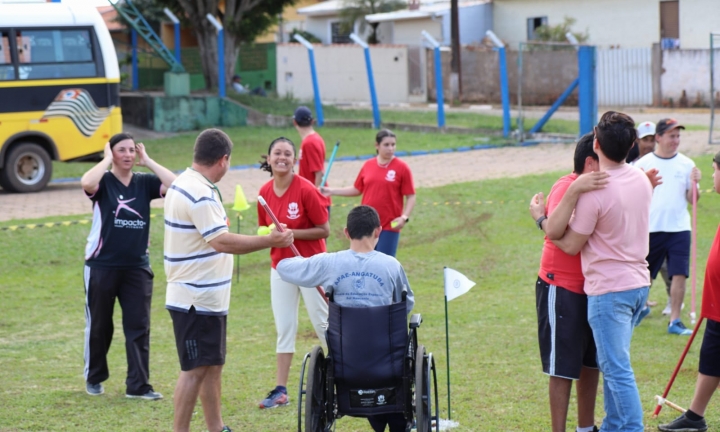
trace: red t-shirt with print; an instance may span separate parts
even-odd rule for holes
[[[564,252],[546,237],[545,237],[539,273],[539,277],[544,281],[549,284],[561,287],[578,294],[584,294],[584,277],[582,272],[581,259],[581,254],[579,253],[574,256],[569,255]],[[546,213],[549,216],[559,204],[562,198],[573,181],[577,179],[578,175],[573,173],[560,178],[553,186],[547,198]]]
[[[407,164],[395,156],[389,163],[382,166],[378,163],[377,158],[372,158],[365,162],[354,183],[354,187],[363,194],[361,204],[371,206],[379,213],[382,230],[399,231],[391,227],[391,222],[396,218],[402,215],[404,196],[415,194],[414,184],[412,174]]]
[[[325,144],[323,139],[317,132],[313,132],[304,138],[301,144],[299,156],[299,175],[315,185],[315,173],[319,171],[324,171],[324,167],[326,152]],[[326,200],[326,206],[331,206],[331,201],[330,197],[324,197]]]
[[[720,226],[719,226],[708,256],[706,267],[702,298],[702,306],[701,313],[705,318],[720,322]]]
[[[284,224],[290,229],[308,229],[328,222],[328,211],[324,201],[324,197],[313,184],[298,175],[294,175],[290,186],[282,196],[277,196],[273,190],[273,179],[261,187],[259,195],[263,197],[279,221]],[[301,240],[295,239],[294,243],[302,257],[309,257],[319,253],[326,252],[326,247],[324,239],[310,240]],[[294,256],[291,247],[285,248],[271,248],[270,254],[273,269],[280,260]],[[274,222],[258,202],[258,226],[269,226]]]

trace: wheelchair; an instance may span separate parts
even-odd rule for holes
[[[298,399],[298,432],[328,432],[334,429],[335,421],[343,416],[360,417],[392,413],[403,413],[406,423],[406,432],[415,429],[419,432],[439,431],[439,416],[436,371],[433,355],[417,342],[417,330],[422,321],[421,314],[413,314],[408,325],[405,294],[401,302],[389,305],[363,308],[343,307],[333,302],[331,287],[328,287],[329,309],[327,336],[328,352],[326,356],[321,346],[315,346],[304,358],[301,370]]]

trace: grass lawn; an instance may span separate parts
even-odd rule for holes
[[[293,128],[251,127],[224,128],[234,143],[231,163],[235,165],[247,165],[257,163],[262,155],[267,153],[268,146],[273,139],[282,136],[288,137],[299,146],[300,140],[297,131]],[[508,143],[503,138],[482,136],[471,134],[443,134],[424,132],[412,132],[398,131],[397,151],[429,151],[477,145],[503,145]],[[172,170],[181,170],[188,166],[192,159],[193,144],[199,132],[192,132],[162,139],[145,141],[146,147],[151,157],[161,164]],[[376,130],[368,129],[324,127],[318,130],[325,140],[329,156],[335,141],[342,141],[336,157],[369,155],[375,153],[375,138]],[[75,163],[53,162],[53,179],[80,177],[96,163]]]
[[[470,292],[449,304],[453,419],[460,423],[459,431],[537,431],[550,429],[547,396],[547,378],[541,371],[537,343],[534,289],[543,238],[528,215],[527,203],[534,192],[547,190],[562,173],[460,184],[418,191],[418,203],[411,222],[402,232],[398,257],[405,267],[416,296],[416,311],[423,314],[424,322],[419,332],[420,342],[434,353],[438,367],[442,418],[447,418],[446,364],[442,266],[452,267],[478,283]],[[151,261],[156,274],[151,347],[151,384],[167,398],[155,403],[124,398],[125,353],[119,311],[115,315],[115,339],[109,354],[110,379],[105,382],[106,395],[92,398],[84,393],[83,360],[84,300],[82,275],[84,242],[90,227],[85,225],[1,232],[0,258],[6,269],[2,274],[3,312],[0,316],[0,430],[145,431],[170,430],[173,412],[171,399],[179,369],[169,314],[164,310],[165,280],[162,261],[163,217],[157,213],[151,228]],[[294,430],[296,423],[296,406],[264,412],[256,405],[274,385],[275,335],[269,295],[269,253],[265,251],[240,257],[241,282],[234,284],[228,326],[228,355],[223,380],[223,411],[225,422],[237,431]],[[659,314],[667,298],[661,281],[650,293],[659,305],[637,329],[632,346],[633,363],[650,431],[677,415],[665,407],[658,421],[649,418],[654,405],[653,396],[662,392],[688,338],[667,335],[666,319]],[[720,197],[708,194],[698,202],[698,280],[702,282],[707,254],[720,217]],[[686,408],[693,394],[700,342],[697,338],[668,398]],[[300,359],[317,341],[302,306],[297,352],[291,372],[290,397],[296,403]],[[348,247],[341,235],[347,208],[358,200],[337,198],[332,214],[329,250],[334,251]],[[368,431],[365,420],[342,418],[337,425],[338,431]],[[255,232],[254,211],[248,211],[241,227],[243,233]],[[708,187],[710,156],[695,159],[707,174],[702,186]],[[192,423],[192,431],[205,431],[200,406]],[[709,425],[720,425],[720,412],[711,408],[707,413]],[[568,430],[574,430],[576,411],[574,394],[570,406]],[[603,414],[601,388],[596,413],[598,426]],[[0,224],[4,226],[27,222],[17,220]],[[231,211],[232,231],[237,228]]]
[[[233,94],[230,97],[244,104],[264,113],[287,116],[292,116],[295,108],[301,104],[305,104],[315,111],[312,101],[301,102],[287,99]],[[503,130],[502,116],[470,112],[457,112],[445,111],[446,125],[476,129]],[[437,125],[437,113],[433,111],[401,110],[388,108],[380,106],[381,118],[382,122],[433,125]],[[328,120],[359,120],[372,122],[373,116],[371,109],[343,109],[330,105],[323,105],[324,118]],[[579,129],[578,122],[560,119],[552,119],[543,127],[543,132],[577,134]],[[529,130],[536,124],[536,119],[525,119],[525,129]],[[515,118],[513,120],[511,129],[515,128]]]

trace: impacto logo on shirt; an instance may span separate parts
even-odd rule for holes
[[[114,226],[118,228],[143,229],[147,223],[142,220],[142,216],[135,210],[131,208],[128,204],[136,199],[136,198],[129,199],[125,200],[121,194],[117,199],[118,203],[115,213]],[[135,215],[141,219],[122,219],[118,217],[120,214],[121,210],[125,210],[125,211]]]
[[[396,177],[396,172],[393,170],[389,170],[386,175],[385,179],[390,182],[394,182]]]
[[[299,212],[299,207],[297,203],[295,202],[290,202],[288,208],[288,213],[287,217],[290,219],[296,219],[300,217]]]

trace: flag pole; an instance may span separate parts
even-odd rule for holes
[[[443,271],[443,291],[445,291],[445,354],[447,359],[446,364],[447,364],[448,390],[448,420],[452,420],[452,411],[450,411],[450,333],[448,330],[447,305],[447,296],[446,285],[447,281],[445,281],[445,271]]]
[[[448,420],[451,420],[451,394],[450,371],[449,331],[448,306],[448,302],[467,292],[476,284],[464,275],[457,271],[449,268],[445,266],[443,272],[444,289],[445,311],[446,342],[447,372],[448,408]],[[451,282],[453,283],[448,284],[448,275]]]
[[[236,260],[236,283],[239,283],[240,274],[240,270],[239,266],[240,258],[239,254],[235,256]],[[237,233],[239,236],[240,232],[240,224],[241,216],[239,212],[237,212]]]

